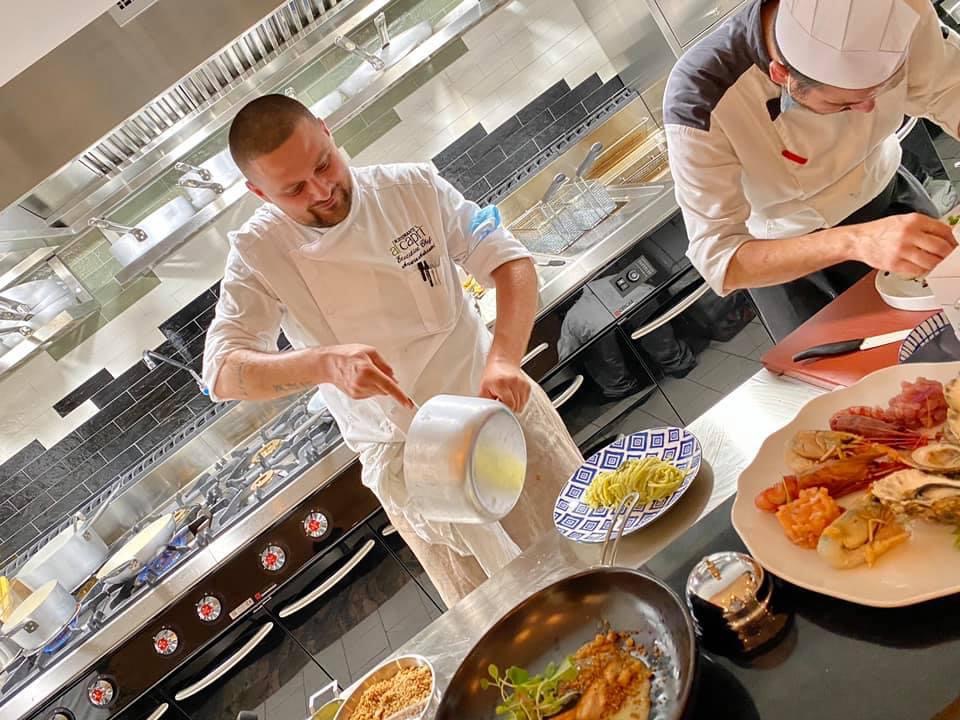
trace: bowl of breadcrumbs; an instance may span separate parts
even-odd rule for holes
[[[433,667],[426,658],[414,654],[393,659],[374,669],[359,682],[346,699],[336,715],[335,720],[419,720],[425,716],[435,689],[435,677]]]

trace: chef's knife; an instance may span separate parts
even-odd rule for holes
[[[803,360],[841,355],[862,350],[867,350],[903,340],[909,335],[912,329],[905,329],[870,337],[853,339],[824,344],[812,347],[800,352],[793,356],[793,361],[797,362]]]

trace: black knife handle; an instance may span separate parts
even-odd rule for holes
[[[803,360],[839,355],[858,351],[864,339],[853,339],[851,340],[828,343],[809,348],[794,355],[792,359],[796,362]]]

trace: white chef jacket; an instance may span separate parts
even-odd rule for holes
[[[960,47],[943,39],[938,18],[929,0],[904,0],[921,16],[910,46],[904,81],[879,97],[874,113],[848,112],[822,116],[800,108],[780,114],[781,88],[768,77],[770,59],[763,40],[760,16],[762,0],[754,0],[684,55],[671,72],[664,98],[664,125],[676,193],[690,239],[687,255],[715,292],[721,295],[728,266],[737,249],[747,240],[795,237],[837,224],[879,195],[892,179],[901,161],[901,148],[894,134],[907,114],[933,120],[956,138],[960,127]]]
[[[467,200],[428,164],[401,164],[350,168],[353,184],[352,206],[346,219],[332,228],[319,229],[298,224],[272,204],[263,204],[239,230],[229,235],[231,246],[216,313],[205,342],[203,379],[212,396],[224,357],[237,348],[274,352],[280,328],[295,348],[358,343],[375,347],[394,370],[400,386],[419,404],[439,393],[476,395],[492,337],[461,286],[455,267],[459,264],[483,284],[492,284],[491,272],[508,261],[530,257],[528,250],[501,226],[478,243],[472,241],[470,223],[479,206]],[[364,481],[389,509],[404,511],[417,533],[430,542],[444,542],[463,554],[472,553],[485,565],[483,552],[454,528],[434,526],[407,513],[401,466],[405,415],[390,397],[355,400],[330,384],[319,388],[349,447],[362,455]],[[501,544],[486,565],[503,565],[510,550],[500,529],[493,541]]]

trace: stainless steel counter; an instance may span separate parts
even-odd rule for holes
[[[638,568],[705,515],[735,493],[737,476],[752,458],[767,435],[786,424],[806,401],[826,391],[762,370],[691,424],[689,428],[701,442],[705,462],[699,475],[684,497],[661,520],[622,540],[616,564],[627,567]],[[409,641],[396,654],[416,653],[427,657],[433,664],[437,674],[438,689],[442,693],[465,655],[497,619],[532,593],[570,574],[597,564],[600,559],[600,546],[577,544],[556,533],[551,533]]]

